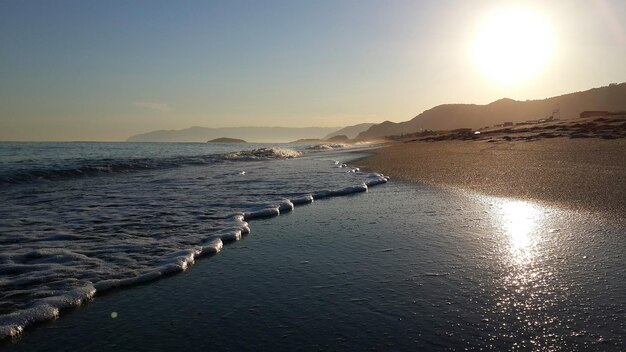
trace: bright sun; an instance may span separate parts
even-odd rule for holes
[[[552,54],[552,32],[548,23],[537,13],[523,9],[508,9],[494,14],[481,24],[472,46],[473,56],[476,63],[488,77],[505,84],[515,83],[532,78],[549,60]]]

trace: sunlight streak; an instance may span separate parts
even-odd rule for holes
[[[509,242],[510,252],[515,262],[519,264],[526,263],[532,260],[536,252],[535,248],[538,242],[537,233],[538,222],[541,217],[541,213],[537,206],[527,202],[516,200],[507,201],[501,205],[499,217],[501,225],[507,235]]]

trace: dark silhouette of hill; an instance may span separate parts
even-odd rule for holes
[[[179,130],[160,130],[137,135],[131,137],[126,141],[133,142],[205,142],[217,138],[233,138],[242,139],[248,141],[264,143],[274,143],[287,142],[299,139],[312,138],[319,138],[338,129],[336,128],[326,128],[316,127],[298,128],[276,127],[245,127],[223,128],[213,128],[199,127],[195,126],[190,128]]]
[[[350,139],[348,136],[344,135],[337,135],[327,139],[327,141],[332,142],[344,143],[350,141]]]
[[[357,137],[359,133],[365,131],[372,126],[377,124],[373,123],[363,123],[355,125],[351,126],[348,126],[327,135],[323,139],[327,140],[333,137],[341,135],[345,135],[350,139]]]
[[[247,143],[245,140],[233,138],[221,137],[222,138],[218,138],[207,141],[207,143]]]
[[[475,129],[507,122],[520,122],[551,117],[554,110],[559,109],[561,119],[577,118],[582,111],[593,110],[619,111],[626,110],[626,83],[621,83],[574,93],[567,94],[541,100],[516,101],[511,99],[501,99],[486,105],[464,104],[447,104],[437,106],[418,115],[409,121],[398,123],[387,121],[371,127],[366,131],[359,134],[358,139],[367,139],[418,132],[422,130],[452,130],[462,128],[470,128]]]

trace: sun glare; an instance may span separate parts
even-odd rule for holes
[[[493,14],[482,22],[472,45],[473,57],[478,67],[490,78],[505,84],[515,83],[532,78],[550,60],[552,53],[552,32],[547,21],[537,13],[524,9],[508,9]]]
[[[530,261],[533,257],[535,253],[535,249],[538,239],[538,235],[536,231],[542,216],[540,208],[530,203],[518,200],[502,201],[499,214],[501,225],[508,238],[510,253],[513,260],[517,263],[524,263]]]

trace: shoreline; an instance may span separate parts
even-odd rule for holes
[[[491,346],[504,351],[521,342],[523,347],[532,347],[526,338],[537,331],[528,323],[540,321],[543,335],[535,337],[542,345],[595,350],[620,350],[624,339],[610,327],[618,323],[613,313],[624,308],[618,298],[623,286],[605,290],[606,279],[617,283],[622,272],[623,226],[566,210],[518,206],[509,199],[486,199],[410,182],[391,182],[380,188],[343,197],[327,197],[278,216],[256,220],[245,241],[234,241],[216,256],[197,261],[190,269],[162,280],[108,291],[87,304],[65,310],[60,319],[39,322],[17,337],[0,341],[0,350],[33,352],[54,349],[104,351],[113,350],[196,349],[233,350],[369,349],[428,350],[446,347],[479,349]],[[572,303],[568,297],[543,290],[547,283],[581,296]],[[584,313],[613,325],[599,326],[574,318]],[[346,161],[355,167],[375,157],[354,158],[357,154],[347,153]],[[518,251],[511,251],[511,234],[524,237]],[[530,267],[518,258],[519,250],[538,261]],[[367,151],[379,155],[394,147],[407,149],[404,143]],[[511,230],[509,224],[519,224],[520,219],[531,222],[521,232]],[[602,264],[608,276],[596,277],[595,267]],[[590,283],[590,291],[571,282]],[[434,148],[459,144],[429,143]],[[493,341],[493,331],[502,333]],[[503,303],[506,310],[493,309]],[[561,325],[562,320],[570,322],[566,328]]]
[[[542,346],[603,351],[622,350],[623,338],[613,327],[621,322],[614,312],[624,308],[620,299],[623,247],[620,228],[607,223],[600,238],[586,216],[556,209],[526,208],[535,227],[530,226],[526,235],[537,246],[526,249],[536,262],[529,267],[510,248],[509,228],[499,220],[515,215],[507,212],[509,200],[482,200],[428,186],[419,186],[402,181],[353,196],[328,198],[299,208],[282,216],[257,220],[245,241],[236,241],[212,260],[199,260],[190,270],[147,285],[139,285],[102,295],[91,303],[68,311],[61,319],[44,322],[12,341],[0,341],[0,348],[9,351],[88,350],[92,351],[127,350],[253,350],[378,350],[489,349],[508,350],[518,346],[531,350],[530,336]],[[597,325],[577,317],[591,314],[590,321],[607,321],[609,325]],[[608,276],[597,277],[596,266],[601,264]],[[615,282],[616,289],[605,290],[606,281]],[[576,283],[590,284],[591,290]],[[548,283],[556,290],[544,289]]]
[[[486,195],[528,199],[561,206],[569,209],[602,212],[622,218],[626,216],[626,139],[607,140],[596,138],[574,139],[555,138],[526,141],[501,141],[497,142],[464,140],[427,141],[413,140],[402,142],[391,142],[386,146],[372,151],[373,155],[358,161],[358,165],[401,180],[477,192]]]
[[[317,201],[343,197],[366,192],[369,188],[386,183],[387,179],[381,175],[364,173],[365,177],[362,183],[354,182],[343,187],[335,188],[321,188],[285,199],[281,202],[268,202],[265,208],[241,210],[235,211],[226,218],[233,219],[233,227],[217,229],[203,241],[173,253],[171,262],[152,268],[148,268],[134,276],[123,278],[112,278],[99,281],[65,292],[59,291],[58,295],[49,297],[51,303],[45,302],[36,304],[24,309],[19,309],[4,315],[0,314],[0,349],[3,342],[19,338],[32,327],[45,324],[81,307],[96,298],[115,292],[153,283],[172,276],[183,273],[199,259],[208,259],[221,252],[224,246],[242,240],[250,231],[249,222],[283,216],[298,208]],[[339,161],[351,163],[359,158],[354,155],[341,150]]]

